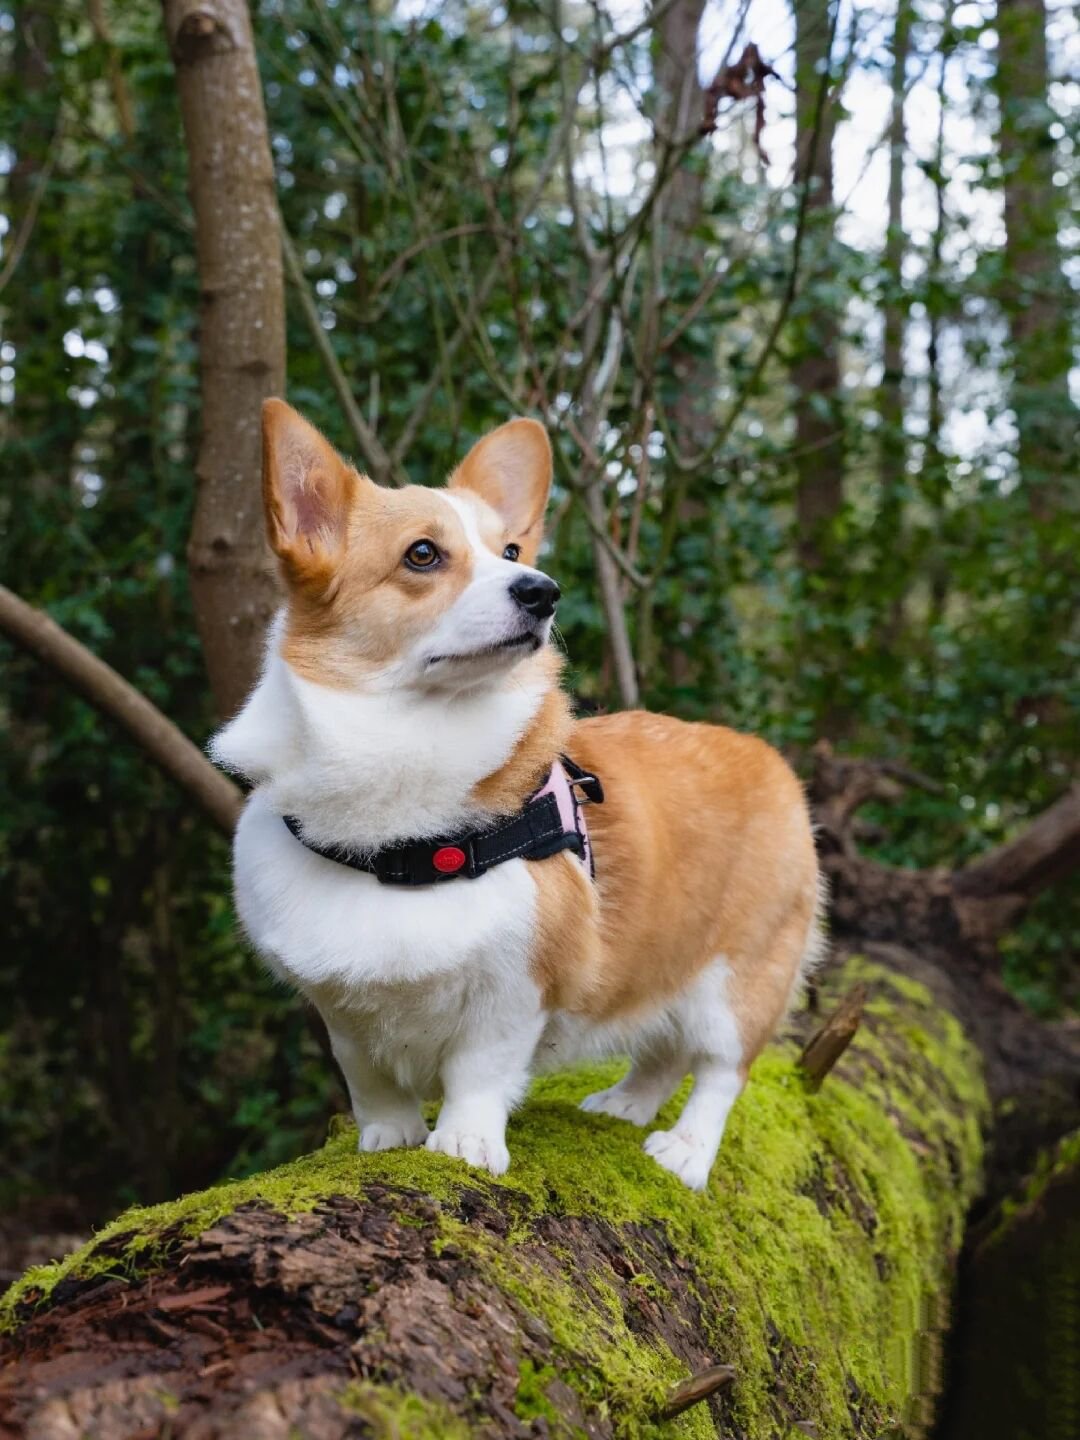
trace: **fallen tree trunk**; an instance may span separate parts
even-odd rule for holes
[[[28,1272],[5,1299],[0,1435],[45,1437],[154,1435],[261,1437],[655,1435],[770,1437],[796,1426],[808,1435],[873,1437],[903,1423],[917,1434],[928,1419],[953,1263],[979,1179],[987,1101],[980,1056],[947,1006],[894,967],[853,958],[827,979],[822,996],[830,1009],[857,984],[867,987],[863,1021],[817,1094],[796,1063],[810,1017],[760,1059],[734,1114],[708,1193],[691,1194],[642,1154],[640,1130],[577,1110],[575,1101],[611,1076],[595,1070],[543,1080],[511,1127],[512,1170],[498,1182],[427,1151],[358,1156],[352,1129],[334,1135],[323,1150],[275,1171],[123,1216],[64,1263]]]
[[[920,870],[886,866],[861,853],[856,841],[859,809],[868,801],[895,801],[903,784],[940,791],[943,787],[899,764],[835,755],[825,741],[814,752],[815,767],[810,789],[818,831],[818,850],[830,889],[830,924],[834,935],[849,944],[858,944],[918,975],[961,1020],[984,1059],[994,1119],[986,1198],[992,1203],[1033,1166],[1038,1152],[1080,1125],[1080,1025],[1040,1021],[1006,990],[999,973],[999,941],[1045,887],[1076,869],[1080,859],[1080,787],[1074,785],[1016,836],[964,867]]]
[[[959,1289],[959,1321],[951,1353],[947,1403],[938,1432],[939,1440],[965,1440],[974,1436],[1005,1436],[1040,1440],[1080,1435],[1080,1134],[1078,1130],[1041,1155],[1032,1175],[970,1234]]]

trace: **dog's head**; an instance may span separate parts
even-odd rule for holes
[[[475,445],[442,489],[380,487],[348,465],[313,427],[282,400],[268,400],[263,409],[264,498],[269,541],[279,559],[287,593],[284,657],[304,677],[325,685],[459,690],[495,680],[546,644],[559,594],[556,583],[535,567],[552,473],[551,447],[541,424],[520,418],[495,429]]]

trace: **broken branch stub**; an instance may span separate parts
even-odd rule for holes
[[[802,1051],[798,1064],[808,1089],[812,1091],[819,1090],[827,1074],[831,1071],[849,1045],[859,1027],[866,998],[866,986],[860,982],[852,989],[822,1026],[813,1035]]]
[[[695,1373],[672,1388],[659,1412],[658,1418],[665,1420],[673,1419],[691,1407],[707,1399],[724,1387],[734,1382],[736,1375],[734,1367],[727,1364],[717,1364]]]

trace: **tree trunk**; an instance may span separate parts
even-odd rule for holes
[[[903,516],[903,489],[905,482],[906,442],[904,427],[903,352],[906,315],[903,272],[906,238],[903,223],[903,198],[906,140],[904,113],[907,59],[910,46],[912,12],[909,0],[898,0],[893,36],[892,105],[889,132],[889,157],[888,218],[884,259],[883,366],[879,403],[881,442],[879,461],[878,564],[889,589],[889,619],[883,638],[892,641],[900,629],[903,573],[907,568],[898,540]]]
[[[989,1171],[989,1192],[998,1193],[1031,1165],[1039,1148],[1080,1125],[1080,1030],[1073,1023],[1041,1023],[1005,990],[998,975],[998,943],[1044,889],[1080,867],[1080,785],[1073,786],[1016,837],[959,869],[913,870],[882,865],[860,854],[852,838],[858,810],[869,801],[886,802],[896,798],[899,783],[928,784],[901,766],[840,758],[822,741],[816,749],[816,767],[810,790],[819,832],[818,847],[830,892],[830,919],[833,933],[851,944],[869,945],[888,954],[897,945],[922,958],[921,978],[936,986],[938,976],[949,981],[946,1002],[960,1016],[983,1056],[996,1117]]]
[[[680,154],[678,165],[654,215],[653,242],[659,253],[657,263],[666,295],[673,293],[683,309],[707,280],[701,261],[702,243],[697,233],[701,223],[706,157],[685,147],[701,131],[706,102],[698,74],[698,40],[705,0],[678,0],[661,14],[655,72],[661,145],[656,164],[664,164],[664,148],[673,145]],[[714,409],[717,380],[714,336],[704,344],[692,340],[689,326],[666,354],[666,378],[672,392],[667,403],[670,428],[679,455],[687,459],[705,452],[715,427]],[[679,687],[692,684],[695,677],[688,650],[693,647],[693,629],[681,631],[674,625],[666,630],[665,653],[670,682]],[[678,505],[678,533],[690,536],[708,523],[708,506],[692,484],[705,476],[685,476]],[[680,486],[679,476],[670,475],[667,483]]]
[[[762,1440],[797,1426],[810,1435],[874,1437],[905,1421],[918,1433],[927,1421],[950,1270],[978,1182],[985,1097],[979,1056],[943,1003],[892,967],[853,958],[825,986],[829,1006],[856,982],[870,991],[863,1024],[818,1094],[801,1079],[794,1035],[762,1056],[736,1109],[708,1194],[689,1193],[642,1154],[640,1130],[578,1111],[575,1101],[610,1076],[607,1067],[542,1081],[511,1128],[512,1169],[500,1182],[428,1151],[357,1156],[354,1130],[342,1128],[320,1152],[270,1173],[122,1217],[62,1265],[31,1272],[8,1294],[0,1423],[10,1435],[132,1437],[168,1427],[172,1437],[488,1436],[706,1434]],[[673,1431],[663,1418],[711,1390]]]
[[[200,288],[201,440],[197,465],[198,495],[188,554],[197,622],[216,704],[223,716],[235,712],[257,676],[265,626],[276,605],[276,590],[264,539],[261,505],[261,400],[283,393],[285,378],[284,296],[278,214],[267,126],[246,0],[163,0],[165,24],[175,66],[188,153]]]
[[[943,260],[948,221],[946,210],[946,178],[944,172],[948,69],[953,47],[952,22],[953,0],[947,0],[942,30],[938,93],[938,120],[932,174],[935,203],[935,221],[930,243],[924,287],[927,322],[926,368],[927,372],[927,431],[923,452],[920,481],[923,497],[930,508],[934,529],[946,508],[949,478],[945,458],[945,409],[943,387],[941,344],[945,318],[943,312],[945,290]],[[931,547],[928,566],[930,581],[930,612],[923,629],[933,631],[943,613],[948,594],[949,568],[940,551],[940,544],[936,541]]]
[[[1063,278],[1058,242],[1059,192],[1053,182],[1055,151],[1049,128],[1053,117],[1047,101],[1048,78],[1044,0],[998,0],[998,90],[1000,112],[999,151],[1004,175],[1005,259],[1001,294],[1010,330],[1013,366],[1012,403],[1016,419],[1021,480],[1036,518],[1049,519],[1061,508],[1076,465],[1077,415],[1069,397],[1068,376],[1071,360],[1068,291]]]
[[[56,7],[47,3],[23,3],[15,13],[12,69],[20,78],[23,96],[18,129],[7,127],[14,160],[6,179],[10,223],[0,269],[4,282],[0,305],[4,337],[15,349],[15,394],[0,416],[0,429],[6,484],[29,488],[37,506],[67,494],[69,459],[74,441],[73,407],[56,405],[58,368],[65,366],[63,337],[70,323],[63,296],[63,275],[59,261],[65,222],[64,189],[50,184],[59,149],[58,138],[63,99],[55,65],[60,42]],[[48,564],[46,541],[30,533],[31,552]],[[30,294],[40,297],[35,306],[25,303]],[[6,523],[16,530],[17,516]]]
[[[790,370],[795,392],[795,451],[797,548],[803,570],[814,573],[822,568],[829,529],[844,500],[844,451],[840,389],[841,317],[833,306],[815,299],[813,280],[828,271],[828,252],[833,242],[833,147],[835,112],[829,78],[833,21],[828,0],[796,5],[796,184],[808,187],[806,218],[808,238],[806,276],[795,310],[794,357]]]
[[[969,1440],[973,1437],[1008,1437],[1012,1440],[1066,1440],[1080,1433],[1080,1368],[1077,1363],[1080,1286],[1080,1130],[1043,1155],[1021,1188],[972,1235],[961,1271],[957,1323],[947,1401],[937,1440]]]

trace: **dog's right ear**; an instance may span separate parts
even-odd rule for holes
[[[360,481],[356,473],[313,426],[281,399],[265,400],[262,411],[263,469],[263,497],[269,543],[283,563],[287,579],[303,587],[322,589],[328,584],[345,551],[350,513]]]

